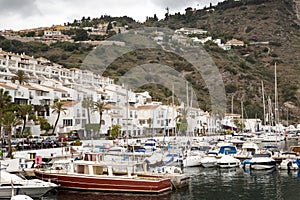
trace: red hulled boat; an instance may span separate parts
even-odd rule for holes
[[[54,166],[50,169],[35,170],[36,177],[42,180],[50,180],[60,185],[61,188],[73,189],[78,190],[99,191],[112,192],[147,193],[162,193],[171,190],[171,179],[159,176],[154,176],[132,175],[129,167],[123,167],[129,171],[126,173],[114,173],[111,166],[107,166],[103,164],[97,164],[90,162],[85,161],[81,162],[74,161]]]

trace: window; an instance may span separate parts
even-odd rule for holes
[[[63,125],[66,126],[72,126],[73,124],[72,119],[63,119]]]
[[[80,119],[76,119],[75,122],[76,125],[78,125],[82,122],[81,121]]]

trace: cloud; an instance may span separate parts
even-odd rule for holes
[[[164,18],[167,6],[170,10],[170,14],[174,14],[176,12],[184,13],[184,9],[188,7],[201,8],[206,5],[209,5],[210,2],[214,4],[223,0],[90,0],[86,1],[78,0],[6,0],[0,0],[0,30],[7,29],[12,29],[17,30],[45,26],[51,26],[54,24],[62,24],[66,22],[71,22],[75,19],[80,19],[84,16],[99,17],[102,15],[119,16],[123,16],[125,15],[141,22],[145,21],[146,17],[149,16],[157,15],[159,19]]]
[[[167,7],[173,9],[180,9],[191,6],[192,5],[196,3],[198,1],[192,0],[187,1],[181,0],[162,0],[164,1],[160,0],[150,0],[151,2],[152,3],[153,3],[157,5],[162,8],[166,8]]]
[[[12,15],[18,15],[23,18],[27,18],[32,16],[35,15],[41,15],[41,13],[39,9],[36,4],[36,0],[25,0],[27,1],[21,0],[0,0],[0,15],[9,17]]]

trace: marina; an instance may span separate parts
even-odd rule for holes
[[[59,191],[54,195],[50,195],[43,198],[49,200],[70,200],[89,199],[93,200],[100,199],[114,200],[121,199],[128,200],[132,199],[137,200],[144,200],[148,199],[155,200],[180,200],[183,198],[191,200],[208,199],[239,199],[243,200],[258,199],[274,199],[297,200],[300,194],[300,176],[299,172],[287,172],[287,170],[282,171],[278,170],[259,172],[261,171],[250,172],[246,172],[239,168],[230,169],[206,168],[200,168],[196,167],[194,168],[189,168],[186,172],[192,175],[191,181],[188,187],[173,191],[170,193],[157,196],[155,195],[149,195],[105,193],[89,193],[73,191]]]
[[[21,200],[41,199],[46,200],[181,200],[232,199],[245,200],[260,199],[300,200],[300,87],[298,54],[300,37],[300,0],[250,0],[176,1],[158,1],[150,0],[144,3],[125,0],[120,4],[102,1],[74,2],[64,0],[57,4],[47,4],[42,1],[0,3],[3,8],[3,21],[0,26],[0,199]]]
[[[258,167],[251,163],[251,159],[244,157],[238,156],[238,154],[246,150],[246,148],[239,148],[235,149],[226,142],[220,141],[219,144],[220,148],[215,155],[201,155],[199,159],[210,157],[214,158],[215,164],[202,166],[201,163],[197,166],[193,167],[184,166],[179,163],[167,166],[159,165],[155,162],[155,167],[147,173],[135,171],[138,165],[143,169],[147,168],[144,161],[146,158],[149,165],[154,165],[153,161],[161,155],[160,150],[151,154],[147,153],[143,153],[115,152],[116,147],[110,147],[115,151],[104,155],[103,152],[93,153],[85,153],[83,160],[79,160],[71,161],[75,166],[69,166],[64,169],[58,167],[68,166],[66,164],[71,157],[64,148],[63,152],[60,148],[39,150],[35,150],[36,157],[43,157],[49,159],[53,155],[53,162],[50,171],[39,169],[34,170],[35,175],[42,180],[58,183],[59,188],[44,195],[41,199],[60,200],[76,199],[79,193],[91,199],[101,198],[110,199],[122,198],[123,199],[181,199],[182,195],[188,196],[191,199],[221,199],[226,193],[226,199],[238,198],[241,199],[253,199],[249,194],[264,196],[255,198],[268,199],[272,198],[279,199],[294,199],[294,194],[289,193],[290,186],[297,192],[300,187],[300,169],[289,167],[288,163],[292,162],[298,158],[298,154],[288,154],[284,153],[291,149],[295,149],[298,144],[297,140],[292,141],[288,140],[274,143],[260,143],[252,146],[248,143],[243,147],[254,147],[249,151],[255,151],[256,148],[263,149],[267,147],[272,148],[278,147],[282,153],[274,154],[267,154],[272,158],[277,158],[276,163],[274,159],[267,164],[262,161],[262,165]],[[90,142],[97,143],[97,147],[108,143],[105,139],[100,145],[100,141],[83,141],[88,147]],[[16,157],[23,155],[30,157],[32,152],[24,151],[26,152],[15,152]],[[19,169],[24,170],[30,170],[30,168],[20,168],[26,166],[31,166],[30,163],[24,165],[19,164]],[[150,184],[154,179],[161,180],[161,184],[157,181],[155,186]],[[135,184],[131,181],[141,181],[142,179],[146,184]],[[242,164],[246,159],[250,161],[248,167]],[[205,138],[197,138],[198,140],[217,139],[211,137]],[[262,156],[258,156],[258,160],[266,158]],[[287,157],[289,160],[284,165],[282,160],[286,161]],[[264,155],[258,153],[252,157],[256,159],[256,155]],[[100,183],[97,177],[103,177]],[[159,142],[162,138],[154,138]],[[122,161],[118,157],[128,159]],[[73,170],[73,172],[67,172],[66,169]],[[24,162],[24,159],[19,159],[20,162]],[[195,137],[189,139],[196,141]],[[193,152],[195,148],[195,144],[193,144]],[[228,154],[226,151],[230,152],[234,154]],[[159,149],[163,148],[158,144]],[[177,171],[176,176],[173,170]],[[224,138],[219,136],[219,140]],[[168,143],[175,138],[171,138]],[[114,159],[118,159],[116,164]],[[204,144],[203,141],[198,144]],[[56,154],[52,153],[56,150]],[[233,156],[237,155],[237,159]],[[31,162],[29,158],[27,162]],[[182,167],[181,171],[178,167]],[[85,177],[86,181],[82,181]],[[157,190],[153,188],[157,186]],[[180,141],[185,144],[183,140]],[[114,183],[116,180],[118,184]]]

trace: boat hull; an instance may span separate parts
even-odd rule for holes
[[[38,187],[26,186],[14,186],[14,194],[17,195],[27,195],[33,198],[40,198],[44,195],[49,191],[53,189],[53,188]],[[10,199],[12,194],[12,187],[10,186],[1,186],[0,189],[0,198],[3,199]]]
[[[240,161],[237,159],[233,157],[228,155],[225,155],[217,161],[217,163],[220,168],[231,168],[238,167],[240,165]]]
[[[58,184],[60,184],[61,188],[65,188],[77,190],[103,191],[109,192],[144,193],[160,193],[165,192],[171,190],[171,182],[169,178],[149,177],[150,176],[144,177],[138,177],[134,176],[130,177],[122,176],[93,175],[73,174],[66,174],[54,173],[46,171],[35,171],[36,177],[43,180],[50,180]]]
[[[270,169],[275,168],[276,164],[266,164],[260,163],[262,164],[258,163],[254,163],[256,164],[250,164],[250,169],[255,169],[259,170]]]
[[[201,165],[206,168],[215,167],[217,166],[217,159],[213,157],[206,157],[201,160]]]
[[[183,161],[183,166],[186,167],[193,167],[200,166],[201,164],[200,159],[201,161],[201,157],[199,156],[190,156],[186,157]]]

